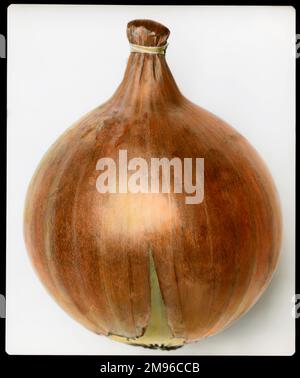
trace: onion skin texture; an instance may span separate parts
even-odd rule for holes
[[[170,331],[174,338],[189,343],[217,333],[239,318],[253,305],[268,286],[277,264],[281,241],[281,217],[277,193],[270,174],[257,153],[241,135],[219,118],[187,100],[180,92],[167,65],[164,55],[131,53],[123,81],[111,99],[85,116],[63,134],[49,150],[38,167],[29,187],[25,207],[24,233],[26,245],[33,264],[41,280],[56,301],[72,316],[90,330],[103,335],[114,335],[136,340],[146,332],[151,312],[150,253],[153,259]],[[205,189],[203,203],[192,205],[185,204],[186,193],[131,194],[100,194],[95,187],[99,173],[96,169],[97,161],[103,157],[110,157],[117,161],[120,149],[128,151],[128,158],[141,157],[148,161],[152,157],[205,158]],[[128,23],[127,34],[130,42],[146,46],[164,46],[169,34],[168,29],[154,21],[138,20]]]

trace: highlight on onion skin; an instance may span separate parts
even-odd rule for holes
[[[33,264],[41,280],[56,301],[72,316],[91,331],[131,344],[169,349],[210,336],[227,327],[249,310],[268,286],[277,264],[281,240],[281,219],[278,198],[271,176],[257,153],[241,135],[219,118],[192,103],[181,94],[167,65],[164,55],[132,52],[129,57],[124,79],[112,98],[83,117],[54,143],[39,165],[29,186],[25,208],[24,231],[26,245]],[[140,157],[148,161],[153,157],[205,159],[205,188],[204,199],[200,204],[189,205],[185,204],[185,193],[99,193],[95,187],[99,173],[96,169],[97,160],[107,156],[117,161],[120,150],[128,150],[128,159]],[[161,24],[148,20],[134,20],[127,25],[127,36],[131,43],[146,46],[164,46],[170,31]]]

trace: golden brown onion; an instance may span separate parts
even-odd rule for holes
[[[276,192],[270,175],[256,152],[242,136],[217,117],[187,100],[180,92],[167,65],[164,54],[131,52],[123,81],[111,99],[85,116],[71,128],[51,147],[38,168],[31,182],[26,202],[25,223],[25,241],[33,263],[42,281],[57,301],[67,312],[92,331],[130,343],[167,348],[175,347],[213,334],[228,326],[246,312],[256,301],[268,285],[277,263],[281,236],[280,212]],[[100,193],[95,186],[100,173],[96,166],[100,158],[107,157],[117,162],[121,150],[127,151],[128,160],[139,156],[149,162],[151,158],[204,158],[205,191],[203,202],[196,204],[186,204],[186,193]],[[143,46],[165,46],[170,31],[161,24],[148,20],[135,20],[128,24],[127,35],[132,44]]]

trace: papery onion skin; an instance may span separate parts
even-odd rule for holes
[[[89,329],[99,334],[119,336],[137,341],[147,330],[151,315],[150,254],[153,260],[165,309],[167,322],[173,337],[187,343],[219,332],[241,316],[255,303],[268,285],[277,264],[281,240],[281,217],[277,194],[270,174],[257,153],[241,135],[217,117],[187,100],[179,91],[163,55],[131,53],[123,81],[111,99],[85,116],[61,136],[44,157],[31,181],[26,200],[24,230],[27,249],[41,280],[59,304],[71,315]],[[152,157],[205,158],[205,188],[204,201],[196,205],[185,205],[185,194],[100,194],[96,189],[96,181],[99,174],[95,167],[99,158],[112,157],[116,162],[121,149],[128,150],[128,158],[143,157],[148,161]],[[162,25],[150,20],[136,20],[128,24],[127,34],[131,43],[147,46],[164,46],[170,32]]]

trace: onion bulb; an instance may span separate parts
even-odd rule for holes
[[[164,26],[151,20],[134,20],[127,25],[127,35],[132,47],[123,81],[109,100],[86,115],[64,133],[51,147],[40,164],[30,184],[26,200],[24,229],[26,245],[34,266],[41,280],[58,303],[72,316],[90,330],[126,343],[166,349],[178,347],[214,334],[229,326],[247,312],[268,286],[277,263],[281,237],[281,221],[279,205],[275,187],[266,166],[244,137],[219,118],[189,101],[181,94],[167,65],[164,52],[170,31]],[[157,180],[162,180],[150,187],[152,163],[161,163],[161,158],[170,165],[167,175],[159,165]],[[202,167],[202,182],[197,175],[196,162]],[[189,189],[198,187],[199,195]]]

